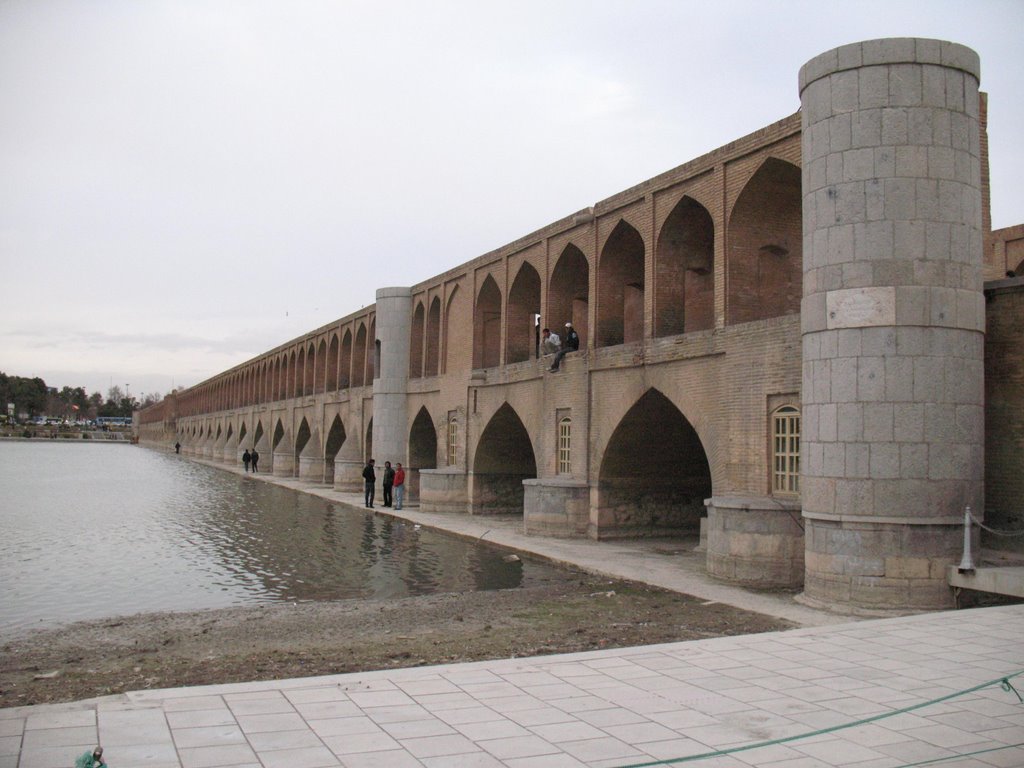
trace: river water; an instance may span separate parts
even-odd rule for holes
[[[334,505],[328,501],[136,446],[45,441],[0,441],[0,638],[74,621],[146,612],[191,610],[247,605],[270,601],[308,601],[350,598],[392,598],[441,592],[511,588],[520,584],[528,568],[532,576],[554,569],[530,562],[504,562],[501,551],[408,524]]]

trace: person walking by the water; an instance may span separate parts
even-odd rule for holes
[[[97,746],[92,752],[86,752],[76,759],[75,768],[98,768],[107,766],[107,763],[102,759],[103,749],[101,746]]]
[[[390,461],[386,461],[382,479],[383,495],[383,507],[392,507],[392,490],[396,473],[392,466]]]
[[[175,449],[176,454],[180,454],[180,449],[181,447],[180,442],[176,442],[174,447]]]
[[[373,508],[373,503],[375,495],[375,486],[376,476],[374,467],[375,461],[371,457],[366,465],[362,473],[364,484],[365,506],[368,508]]]
[[[248,450],[245,450],[242,456],[242,461],[244,465],[245,472],[248,474],[251,460],[251,456]]]
[[[250,457],[252,468],[252,472],[255,473],[258,471],[258,465],[259,455],[257,451],[254,446],[251,452]]]
[[[401,463],[397,462],[394,478],[394,497],[396,510],[401,510],[403,506],[405,487],[405,471]]]

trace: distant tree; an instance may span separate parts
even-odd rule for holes
[[[163,395],[157,392],[145,393],[142,397],[138,407],[145,408],[158,403],[163,399]]]
[[[44,415],[47,407],[47,399],[50,392],[43,379],[37,377],[33,378],[10,376],[0,372],[0,407],[6,409],[7,403],[15,403],[15,413],[28,413],[29,416]]]

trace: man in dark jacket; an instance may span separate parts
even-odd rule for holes
[[[383,507],[392,507],[392,490],[395,479],[395,470],[393,469],[390,461],[386,461],[382,479],[383,495]]]
[[[374,466],[375,461],[371,458],[363,469],[362,476],[364,480],[365,500],[365,506],[368,508],[373,508],[373,503],[375,495],[375,484],[376,478]]]
[[[578,350],[580,342],[578,334],[573,327],[571,322],[567,322],[565,325],[566,330],[561,348],[556,354],[550,369],[551,372],[558,371],[562,358],[567,354]]]

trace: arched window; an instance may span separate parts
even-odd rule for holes
[[[558,424],[558,474],[571,474],[571,434],[572,420],[568,416],[560,420]]]
[[[799,493],[800,454],[800,411],[792,406],[784,406],[774,411],[771,418],[772,450],[772,490],[774,494],[794,495]]]

